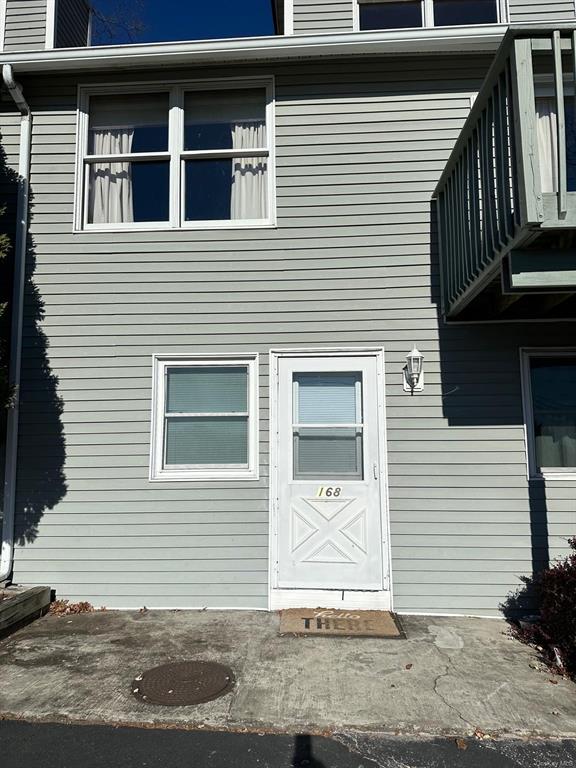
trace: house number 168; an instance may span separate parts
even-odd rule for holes
[[[317,497],[339,497],[342,491],[341,487],[320,487],[317,493]]]

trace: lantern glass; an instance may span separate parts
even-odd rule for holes
[[[423,357],[421,353],[420,353],[415,346],[407,358],[407,365],[408,373],[413,376],[418,377],[422,370],[422,365]]]
[[[407,362],[404,371],[405,375],[404,386],[405,391],[409,391],[412,393],[415,391],[421,391],[423,382],[422,380],[423,374],[423,356],[414,345],[411,352],[406,357]]]

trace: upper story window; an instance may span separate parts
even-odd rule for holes
[[[424,27],[461,26],[497,23],[504,19],[504,12],[501,6],[502,0],[358,0],[358,26],[360,30],[393,29]]]
[[[76,229],[113,229],[258,226],[274,224],[272,149],[272,88],[270,82],[255,81],[242,84],[231,83],[174,85],[156,90],[152,87],[124,93],[96,90],[82,92],[79,146],[80,158]]]

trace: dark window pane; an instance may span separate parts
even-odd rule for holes
[[[531,358],[531,377],[536,455],[537,465],[541,467],[576,467],[576,356],[563,358]]]
[[[168,150],[168,94],[125,94],[120,96],[116,95],[96,96],[90,97],[89,140],[88,154],[125,154],[129,152],[155,152]]]
[[[185,171],[185,220],[190,221],[240,220],[261,220],[267,217],[267,161],[265,157],[231,158],[187,161]]]
[[[361,30],[406,28],[422,26],[422,6],[420,0],[415,2],[360,3],[359,13],[360,25]]]
[[[266,94],[264,89],[234,89],[209,92],[203,91],[193,91],[185,94],[185,128],[184,149],[189,150],[226,149],[254,147],[264,148],[267,142],[265,121],[266,103]]]
[[[496,23],[498,20],[496,0],[434,0],[434,26],[467,25]]]
[[[185,177],[185,220],[190,221],[217,220],[229,220],[231,215],[232,159],[226,159],[190,161],[186,162]]]
[[[169,162],[94,163],[89,165],[88,210],[88,222],[94,224],[122,224],[152,221],[167,221],[169,217]]]
[[[574,108],[573,98],[565,101],[565,114],[566,134],[567,156],[567,187],[568,191],[576,191],[576,126],[575,122],[576,118],[576,112]]]
[[[169,217],[169,162],[133,163],[133,182],[134,222],[159,221],[167,221]]]

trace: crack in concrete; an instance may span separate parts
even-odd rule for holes
[[[448,659],[443,672],[436,676],[433,685],[433,692],[451,711],[455,713],[465,726],[469,729],[473,729],[474,727],[471,722],[465,719],[459,709],[447,700],[446,697],[441,694],[438,688],[440,681],[448,676],[451,669],[455,671],[454,663],[451,654],[448,653],[444,655],[439,649],[440,655]]]

